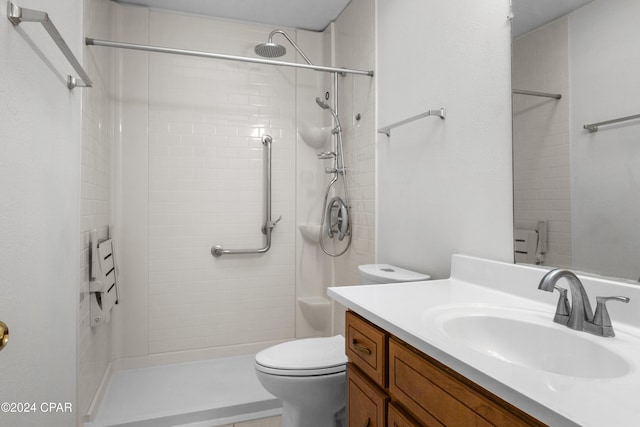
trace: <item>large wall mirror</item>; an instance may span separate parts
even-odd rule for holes
[[[640,24],[640,0],[513,0],[513,62],[512,66],[513,120],[515,260],[519,262],[559,267],[637,282],[640,278]],[[598,126],[596,131],[589,131],[583,126],[606,121],[616,121]]]

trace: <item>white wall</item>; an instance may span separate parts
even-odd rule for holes
[[[387,125],[435,108],[447,107],[447,120],[429,117],[393,130],[390,138],[378,135],[377,220],[377,260],[429,273],[435,278],[448,277],[451,253],[462,253],[513,262],[511,143],[510,46],[509,0],[478,1],[470,0],[453,2],[430,0],[389,1],[379,0],[377,14],[378,127]]]
[[[546,220],[548,224],[548,247],[545,257],[544,265],[572,267],[571,219],[570,140],[569,108],[571,97],[569,89],[569,68],[568,17],[563,17],[523,36],[513,42],[512,77],[513,88],[527,90],[562,94],[561,100],[516,94],[513,98],[514,193],[514,220],[516,229],[535,229],[539,220]]]
[[[597,272],[601,274],[638,280],[640,269],[637,257],[640,232],[638,188],[640,184],[640,155],[638,136],[638,120],[602,127],[596,134],[582,130],[584,124],[640,114],[640,50],[637,43],[640,38],[640,2],[633,0],[606,1],[597,0],[571,14],[569,35],[571,74],[571,123],[573,230],[574,268]]]
[[[66,75],[74,71],[39,23],[24,23],[15,29],[3,14],[0,24],[0,135],[0,197],[2,204],[0,211],[0,319],[10,327],[9,345],[0,353],[0,400],[12,402],[37,402],[37,412],[29,414],[0,413],[0,423],[4,426],[42,425],[65,427],[75,425],[77,407],[76,394],[76,350],[78,323],[78,283],[81,141],[81,102],[83,89],[67,90]],[[82,2],[78,0],[33,0],[27,3],[29,8],[46,11],[77,57],[82,59]],[[74,412],[51,414],[39,410],[40,402],[70,402]]]

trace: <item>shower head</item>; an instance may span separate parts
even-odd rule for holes
[[[301,50],[288,34],[282,30],[276,29],[269,34],[267,43],[259,43],[254,49],[255,53],[260,56],[268,58],[275,58],[283,56],[286,54],[286,48],[283,46],[273,42],[272,39],[275,34],[279,34],[283,35],[309,65],[313,65],[306,55]]]
[[[268,41],[269,42],[257,44],[254,50],[256,54],[263,57],[270,58],[275,58],[283,56],[286,54],[286,49],[284,46]]]
[[[324,109],[328,109],[331,107],[328,104],[323,101],[318,97],[315,98],[317,104],[322,108]]]

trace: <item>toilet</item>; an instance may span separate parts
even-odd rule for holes
[[[339,427],[344,425],[339,418],[341,411],[346,405],[346,368],[345,341],[342,335],[329,337],[299,339],[276,345],[261,351],[256,355],[255,366],[258,379],[265,389],[283,402],[282,419],[282,427]]]
[[[257,353],[255,359],[255,366],[257,378],[265,389],[283,402],[282,417],[282,427],[346,427],[345,413],[346,401],[346,372],[347,358],[345,354],[345,340],[342,334],[330,337],[297,339],[270,347]],[[371,264],[359,266],[361,284],[388,283],[428,280],[430,276],[386,264]]]
[[[425,274],[420,273],[402,268],[387,264],[368,264],[359,266],[360,284],[380,284],[406,282],[430,280],[430,276]]]

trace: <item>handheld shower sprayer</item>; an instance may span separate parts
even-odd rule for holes
[[[320,99],[319,97],[316,97],[315,100],[318,105],[322,108],[324,109],[328,109],[330,108],[328,104]]]
[[[341,126],[340,121],[336,113],[327,103],[323,101],[318,97],[315,98],[316,102],[322,109],[329,110],[332,115],[334,118],[336,125],[332,130],[331,133],[335,135],[336,134],[341,131]]]

